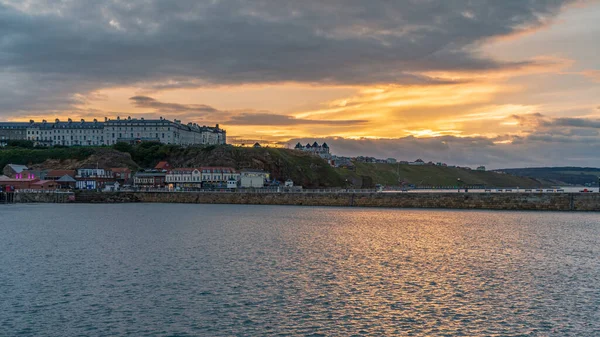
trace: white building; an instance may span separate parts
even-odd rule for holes
[[[146,141],[155,141],[167,144],[187,145],[200,144],[214,145],[226,143],[226,131],[219,128],[218,124],[214,127],[200,126],[194,123],[182,124],[180,120],[170,121],[161,117],[158,119],[130,118],[122,119],[118,116],[117,119],[106,119],[104,123],[105,127],[105,134],[108,146],[120,142],[136,143]]]
[[[304,146],[302,145],[298,142],[294,148],[296,150],[306,152],[326,158],[326,159],[330,157],[330,149],[327,143],[322,143],[324,144],[320,145],[316,142],[315,142],[311,145],[312,144],[307,144]]]
[[[201,167],[199,168],[175,168],[167,172],[166,177],[166,183],[174,186],[175,187],[202,187],[203,183],[220,184],[226,184],[229,180],[238,181],[240,177],[240,175],[235,169],[227,167]]]
[[[103,127],[103,123],[98,122],[95,118],[92,122],[86,122],[83,118],[79,122],[75,122],[70,119],[66,122],[62,122],[57,118],[54,123],[48,123],[45,119],[40,123],[36,123],[32,120],[26,130],[27,140],[33,141],[35,145],[51,146],[56,145],[72,146],[76,145],[87,146],[99,146],[105,144]]]
[[[120,142],[137,143],[147,141],[154,141],[169,144],[175,144],[184,146],[198,144],[214,145],[221,144],[226,144],[226,131],[220,128],[218,124],[214,127],[202,126],[193,123],[183,124],[178,120],[171,121],[163,118],[155,119],[133,118],[129,117],[125,119],[118,117],[114,119],[105,118],[103,123],[95,119],[90,123],[83,119],[76,121],[69,119],[65,122],[56,119],[54,123],[50,123],[45,120],[36,123],[32,120],[28,123],[2,123],[2,140],[5,142],[11,139],[25,139],[33,141],[35,145],[42,146],[62,145],[67,146],[89,146],[112,145]],[[22,132],[25,137],[20,136]]]
[[[262,170],[245,169],[240,171],[240,186],[243,188],[260,188],[264,187],[265,183],[269,178],[269,173]]]

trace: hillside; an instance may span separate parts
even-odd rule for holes
[[[496,170],[510,174],[552,181],[556,185],[588,185],[596,186],[598,183],[598,178],[600,175],[600,168],[578,167],[542,167],[540,168],[519,168]]]
[[[244,148],[229,146],[205,146],[181,147],[177,146],[151,143],[144,143],[137,146],[131,146],[124,144],[118,144],[114,147],[31,148],[20,148],[16,147],[0,149],[0,168],[10,163],[27,165],[32,168],[47,169],[74,169],[85,166],[106,168],[119,167],[128,167],[136,171],[141,168],[153,168],[160,160],[167,160],[175,167],[224,166],[239,169],[249,168],[260,169],[270,172],[273,178],[282,181],[291,178],[295,183],[310,188],[343,186],[343,181],[339,174],[322,159],[304,153],[291,150],[274,148]]]
[[[547,185],[543,182],[535,179],[493,172],[469,170],[449,167],[424,165],[422,166],[417,166],[394,164],[355,163],[356,167],[355,171],[351,171],[346,169],[338,169],[338,171],[343,177],[349,181],[356,183],[360,181],[363,176],[371,177],[373,184],[380,184],[389,186],[398,185],[402,183],[409,185],[422,186],[437,186],[452,187],[457,186],[459,177],[461,185],[481,185],[491,187],[512,187],[533,188]]]
[[[397,186],[401,184],[420,186],[439,186],[452,187],[457,185],[457,178],[464,185],[482,185],[492,187],[515,187],[532,188],[546,185],[542,181],[492,172],[469,171],[463,169],[435,166],[416,166],[389,164],[356,163],[355,170],[331,167],[322,159],[299,151],[277,148],[249,148],[226,145],[220,146],[200,146],[184,147],[154,143],[145,143],[135,146],[119,144],[112,147],[33,148],[8,147],[0,149],[0,168],[9,163],[28,165],[33,168],[52,169],[73,169],[85,166],[108,168],[115,167],[128,167],[134,170],[154,167],[158,161],[167,160],[175,167],[223,166],[239,169],[249,168],[266,170],[271,173],[272,178],[282,181],[290,178],[297,184],[310,188],[346,187],[353,188],[371,188],[378,184],[389,186]]]

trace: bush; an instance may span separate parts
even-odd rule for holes
[[[113,145],[113,149],[114,149],[120,152],[124,152],[131,153],[133,149],[133,147],[131,144],[124,142],[119,142]]]
[[[7,142],[7,146],[10,147],[29,148],[34,148],[34,144],[33,141],[27,140],[10,140]]]

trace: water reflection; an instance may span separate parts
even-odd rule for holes
[[[506,335],[593,336],[599,330],[600,294],[600,225],[596,214],[425,210],[358,209],[221,205],[141,205],[17,205],[0,208],[3,220],[0,229],[0,331],[38,335],[202,335],[219,336],[242,335],[416,335]]]

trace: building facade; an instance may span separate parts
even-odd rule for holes
[[[32,140],[36,146],[52,146],[56,145],[71,146],[90,146],[113,145],[119,142],[125,142],[133,144],[141,142],[150,141],[186,146],[200,144],[211,145],[226,144],[226,131],[220,128],[218,124],[214,127],[201,126],[194,123],[182,124],[180,120],[171,121],[161,117],[157,119],[133,118],[129,117],[124,119],[118,117],[114,119],[105,118],[104,123],[95,119],[90,122],[83,119],[76,121],[69,119],[65,121],[56,120],[52,123],[45,120],[39,123],[32,120],[28,123],[16,122],[6,122],[0,123],[0,146],[5,146],[9,140]]]
[[[166,178],[165,180],[166,172],[139,172],[134,175],[134,186],[141,188],[163,188],[165,185]]]
[[[240,171],[240,187],[245,188],[261,188],[265,186],[265,182],[269,180],[269,173],[265,171],[261,170],[248,169],[244,169]]]
[[[176,168],[168,171],[166,177],[166,183],[174,187],[193,188],[201,188],[207,183],[212,185],[217,184],[225,185],[230,180],[239,181],[240,174],[235,169],[227,167],[201,167],[199,168]]]
[[[307,144],[304,146],[299,143],[298,142],[294,148],[294,149],[300,151],[306,152],[326,158],[330,156],[330,149],[327,143],[324,143],[320,145],[316,142],[315,142],[311,145],[312,144]]]
[[[0,146],[6,146],[9,140],[26,140],[26,133],[27,127],[30,123],[10,122],[0,122]]]

